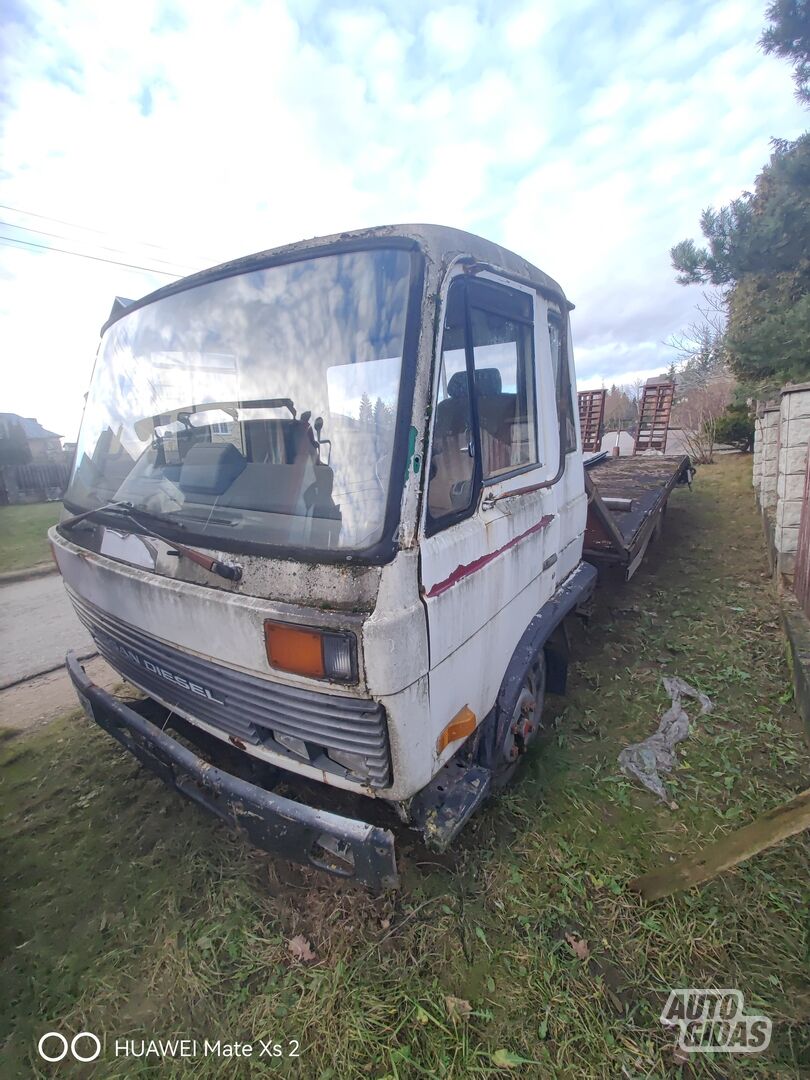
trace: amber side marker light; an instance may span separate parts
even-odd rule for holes
[[[476,726],[476,716],[466,704],[450,721],[440,734],[437,740],[437,751],[440,755],[448,745],[472,733]]]
[[[267,657],[270,665],[276,669],[317,678],[327,678],[343,681],[352,681],[356,679],[354,639],[350,634],[328,632],[294,626],[289,624],[266,621],[264,627]]]

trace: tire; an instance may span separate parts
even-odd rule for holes
[[[502,790],[513,778],[523,757],[536,737],[540,728],[546,688],[546,665],[545,652],[541,649],[526,674],[519,693],[516,705],[510,717],[502,717],[499,722],[492,784],[494,791]]]

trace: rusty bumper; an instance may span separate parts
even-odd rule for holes
[[[213,766],[131,708],[91,682],[72,651],[66,657],[66,666],[86,714],[167,784],[245,834],[254,846],[338,876],[355,879],[378,891],[398,886],[393,833],[370,824],[301,804]]]

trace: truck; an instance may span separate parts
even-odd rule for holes
[[[531,263],[493,242],[446,226],[387,226],[312,239],[241,258],[177,281],[135,302],[117,301],[102,333],[61,520],[48,534],[69,598],[104,658],[140,695],[116,696],[93,684],[72,652],[66,666],[86,714],[170,786],[215,814],[260,848],[380,890],[397,885],[394,827],[406,823],[433,848],[445,849],[484,801],[507,784],[542,729],[545,693],[565,690],[569,653],[568,622],[588,605],[601,562],[631,574],[659,530],[672,487],[691,478],[688,457],[582,458],[568,302],[561,286]],[[338,812],[349,803],[361,816]]]

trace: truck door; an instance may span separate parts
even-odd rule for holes
[[[546,302],[532,290],[491,275],[471,277],[461,274],[450,282],[444,309],[429,461],[421,555],[421,584],[429,626],[431,715],[439,729],[466,705],[479,721],[493,703],[508,661],[527,623],[553,592],[559,531],[556,488],[524,491],[554,477],[559,465],[560,441]],[[517,493],[493,503],[492,496]]]

